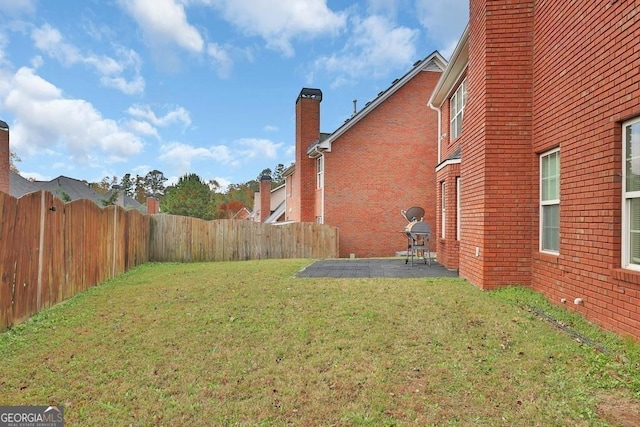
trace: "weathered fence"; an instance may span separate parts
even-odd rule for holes
[[[50,193],[41,191],[16,199],[0,191],[0,331],[29,317],[41,309],[51,306],[110,278],[117,276],[130,268],[148,261],[149,217],[137,211],[127,211],[118,207],[100,208],[88,200],[79,200],[66,204]]]
[[[79,200],[65,204],[51,193],[40,191],[16,199],[0,191],[0,332],[38,312],[147,261],[225,261],[276,258],[330,258],[338,256],[338,230],[334,227],[312,223],[295,223],[277,226],[238,220],[205,221],[193,218],[169,215],[146,216],[135,210],[128,211],[114,205],[103,209],[88,200]]]
[[[281,225],[273,225],[241,220],[219,220],[207,221],[188,217],[168,215],[152,215],[151,220],[150,251],[150,260],[162,262],[219,261],[231,261],[255,259],[292,258],[333,258],[338,256],[338,228],[314,223],[292,223]]]

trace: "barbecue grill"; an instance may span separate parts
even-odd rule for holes
[[[405,228],[404,233],[407,239],[407,257],[404,263],[408,264],[410,257],[412,266],[414,264],[414,257],[422,257],[427,265],[431,266],[430,245],[430,240],[431,228],[427,223],[423,222],[424,209],[417,207],[413,207],[409,209],[401,211],[402,214],[409,222]]]

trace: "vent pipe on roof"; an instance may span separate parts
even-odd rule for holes
[[[352,116],[355,116],[357,112],[357,99],[354,99],[353,102],[353,112]]]

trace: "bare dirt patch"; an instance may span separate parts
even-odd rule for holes
[[[619,393],[605,395],[600,397],[600,402],[597,407],[597,413],[601,418],[614,425],[622,427],[635,427],[640,425],[640,401]]]

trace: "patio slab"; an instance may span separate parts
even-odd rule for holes
[[[449,270],[434,261],[430,265],[426,264],[424,260],[414,260],[413,265],[409,259],[408,264],[405,258],[385,258],[381,259],[329,259],[316,261],[297,273],[295,277],[306,278],[328,277],[331,278],[407,278],[450,277],[458,277],[458,272]]]

